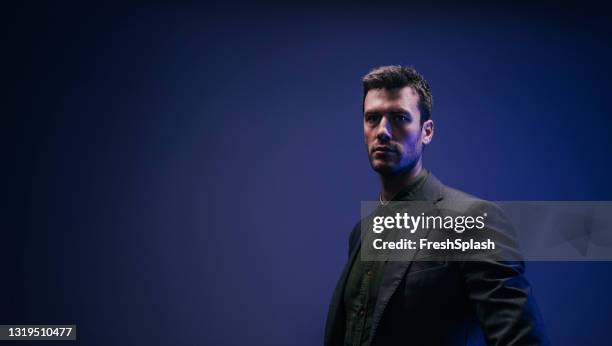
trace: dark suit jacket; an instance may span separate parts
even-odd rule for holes
[[[530,286],[524,275],[524,262],[517,261],[481,260],[481,261],[390,261],[385,264],[383,277],[372,318],[371,345],[456,345],[481,344],[484,339],[488,345],[548,345],[541,318],[532,296]],[[343,291],[352,262],[358,256],[361,245],[360,226],[358,222],[349,237],[349,258],[334,292],[328,313],[325,334],[325,346],[343,345],[346,321]],[[437,178],[430,174],[414,200],[429,201],[434,209],[445,210],[458,203],[468,204],[471,209],[495,215],[501,228],[505,228],[503,214],[492,204],[443,185]],[[507,229],[497,229],[496,232],[512,232]]]

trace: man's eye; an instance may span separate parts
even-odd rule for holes
[[[398,115],[394,116],[394,121],[398,123],[406,123],[410,121],[410,118],[404,115]]]
[[[369,115],[367,116],[366,117],[366,121],[369,123],[377,123],[379,121],[380,117],[381,116],[375,115]]]

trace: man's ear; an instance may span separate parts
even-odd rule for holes
[[[422,143],[425,145],[429,144],[432,141],[434,133],[434,124],[433,120],[429,119],[430,120],[425,121],[422,126]]]

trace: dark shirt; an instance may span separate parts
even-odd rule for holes
[[[368,345],[371,329],[373,312],[375,305],[384,270],[385,262],[381,261],[362,261],[360,256],[356,256],[351,268],[347,281],[343,296],[347,319],[346,330],[344,341],[344,346],[361,346]],[[424,168],[414,182],[400,191],[394,198],[394,200],[400,197],[405,200],[410,200],[413,195],[421,188],[427,179],[428,173]]]

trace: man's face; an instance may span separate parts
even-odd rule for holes
[[[405,87],[400,89],[372,89],[367,92],[364,102],[364,135],[370,162],[373,169],[382,175],[389,175],[410,170],[420,163],[423,148],[423,144],[429,144],[433,135],[433,120],[427,120],[421,127],[420,120],[421,115],[418,105],[420,95],[411,87]]]

